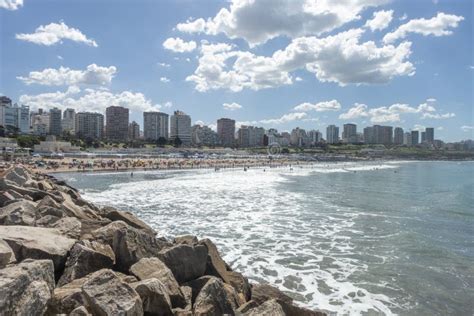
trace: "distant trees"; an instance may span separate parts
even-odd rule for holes
[[[156,143],[158,145],[156,146],[163,147],[167,144],[167,142],[166,138],[162,137],[159,137]]]
[[[174,147],[178,148],[179,147],[182,145],[182,142],[180,138],[178,137],[176,137],[173,142]]]

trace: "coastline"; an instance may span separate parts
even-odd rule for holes
[[[36,173],[22,166],[14,166],[2,172],[0,184],[1,193],[0,226],[0,286],[1,292],[0,309],[6,313],[39,315],[44,314],[117,314],[140,315],[151,313],[162,315],[301,315],[318,316],[326,314],[320,311],[312,311],[293,304],[293,299],[269,284],[250,284],[245,276],[233,270],[221,257],[215,245],[208,239],[199,240],[194,236],[178,236],[171,240],[156,237],[157,232],[133,214],[108,207],[99,207],[83,199],[76,189],[50,175]]]

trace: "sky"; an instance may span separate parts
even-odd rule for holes
[[[16,103],[28,105],[33,109],[73,108],[77,111],[105,112],[105,108],[111,105],[130,107],[130,119],[142,124],[144,111],[183,111],[191,116],[193,123],[215,126],[217,118],[226,117],[235,119],[238,125],[254,125],[286,131],[296,127],[325,131],[328,124],[357,123],[358,129],[375,124],[403,127],[407,131],[435,127],[435,138],[450,141],[474,138],[474,113],[473,0],[240,0],[226,1],[204,0],[0,0],[0,95],[7,95]]]

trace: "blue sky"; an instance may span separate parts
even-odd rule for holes
[[[79,111],[89,110],[103,112],[106,106],[119,104],[131,108],[131,118],[142,124],[142,111],[157,109],[168,113],[180,109],[191,115],[193,122],[214,125],[219,117],[231,117],[241,124],[251,124],[283,131],[298,127],[325,131],[327,124],[357,123],[359,128],[374,124],[400,126],[407,130],[426,127],[436,127],[436,138],[450,141],[473,138],[473,2],[469,0],[424,0],[408,1],[368,0],[338,1],[344,5],[336,6],[335,1],[297,0],[194,1],[188,0],[167,1],[83,0],[0,0],[0,93],[33,108],[72,107]]]

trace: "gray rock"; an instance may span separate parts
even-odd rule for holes
[[[90,275],[87,281],[83,284],[82,289],[90,310],[94,315],[128,315],[132,316],[137,315],[143,315],[142,302],[137,292],[129,285],[121,281],[112,270],[102,269]]]
[[[172,311],[174,316],[193,316],[193,312],[191,310],[187,310],[180,308],[174,308]]]
[[[288,304],[292,304],[293,299],[285,294],[277,288],[266,284],[257,284],[252,286],[252,292],[251,299],[255,301],[259,304],[261,304],[266,301],[272,299],[276,299],[279,301],[284,302]]]
[[[50,225],[49,227],[58,229],[58,230],[69,238],[78,239],[80,238],[82,230],[82,223],[77,218],[71,217],[64,217],[59,219]]]
[[[170,298],[167,290],[163,284],[159,280],[155,278],[151,278],[134,283],[130,284],[135,290],[139,295],[142,301],[143,305],[143,310],[146,314],[150,314],[160,316],[169,316],[173,315],[172,310],[172,306]]]
[[[241,314],[243,315],[248,316],[259,316],[264,315],[281,316],[285,316],[285,314],[280,304],[274,299],[265,302],[257,307],[251,309],[245,313]]]
[[[8,180],[19,186],[23,186],[28,179],[26,177],[26,173],[20,168],[14,168],[9,170],[4,174],[4,176],[3,177]]]
[[[2,207],[6,205],[8,203],[16,199],[16,197],[11,194],[10,191],[5,191],[0,193],[0,206]]]
[[[162,247],[154,235],[142,230],[134,228],[122,221],[116,221],[107,225],[92,232],[90,239],[100,241],[109,244],[112,248],[116,256],[116,263],[115,267],[118,271],[126,273],[129,271],[129,267],[143,258],[156,257]]]
[[[13,251],[9,245],[4,240],[0,239],[0,269],[4,268],[7,264],[13,263],[16,262],[16,259]]]
[[[158,257],[168,266],[173,273],[176,279],[180,284],[203,276],[206,270],[207,256],[207,251],[206,247],[201,245],[193,246],[182,244],[164,249],[160,252]]]
[[[53,293],[52,298],[48,305],[48,315],[63,314],[68,314],[78,307],[83,306],[87,304],[85,297],[82,291],[82,285],[88,280],[88,276],[83,278],[74,280],[71,282],[60,287],[56,287]]]
[[[87,309],[83,306],[80,306],[76,308],[67,316],[90,316],[93,315],[89,313]]]
[[[106,207],[102,209],[104,216],[112,221],[122,221],[135,228],[144,230],[152,234],[156,234],[154,230],[149,226],[133,214],[129,212],[120,211],[114,208],[110,207]]]
[[[3,315],[41,315],[47,310],[47,304],[51,297],[52,292],[54,288],[54,278],[53,265],[51,260],[25,260],[19,264],[9,266],[0,270],[0,310]]]
[[[281,306],[286,316],[324,316],[328,315],[324,312],[320,311],[315,311],[311,310],[291,304],[278,300],[277,301]]]
[[[165,287],[171,299],[173,307],[186,307],[186,301],[180,288],[178,283],[175,278],[172,272],[160,259],[156,258],[143,258],[133,265],[132,265],[130,269],[130,273],[136,276],[138,279],[143,280],[154,278],[158,279]]]
[[[210,316],[215,315],[215,316],[227,314],[230,315],[234,315],[232,304],[231,304],[226,291],[224,287],[224,283],[219,279],[215,277],[211,277],[211,278],[202,288],[197,296],[193,306],[195,316],[196,315],[205,315]]]
[[[68,252],[75,242],[75,240],[63,236],[58,230],[50,228],[33,227],[25,226],[2,226],[0,229],[0,238],[7,242],[14,252],[17,260],[21,261],[28,258],[37,259],[49,259],[53,261],[54,266],[57,277],[59,277],[58,273],[63,270]]]
[[[226,283],[232,285],[240,296],[239,301],[248,301],[250,298],[250,286],[247,279],[241,274],[237,272],[230,270],[227,265],[221,257],[218,251],[216,246],[208,239],[204,239],[199,242],[206,247],[208,251],[208,256],[207,260],[206,273],[207,275],[211,275],[219,277]]]
[[[189,286],[181,286],[180,289],[183,294],[186,304],[184,308],[184,310],[192,310],[192,306],[193,302],[192,300],[193,298],[192,293],[193,295],[193,289]]]
[[[60,286],[70,282],[75,279],[81,278],[95,271],[106,268],[112,268],[115,262],[115,256],[110,246],[108,245],[93,241],[82,240],[76,243],[71,250],[65,265],[65,269],[61,277],[58,282],[59,287]]]
[[[0,209],[0,225],[19,225],[34,226],[36,218],[36,211],[35,206],[37,205],[33,202],[25,200],[19,200],[5,206]]]
[[[190,235],[181,235],[183,236],[178,236],[174,238],[174,243],[181,244],[193,245],[198,243],[198,239],[196,236]]]
[[[237,316],[239,316],[249,311],[254,308],[258,307],[259,306],[258,303],[252,300],[251,300],[243,304],[235,311]]]

